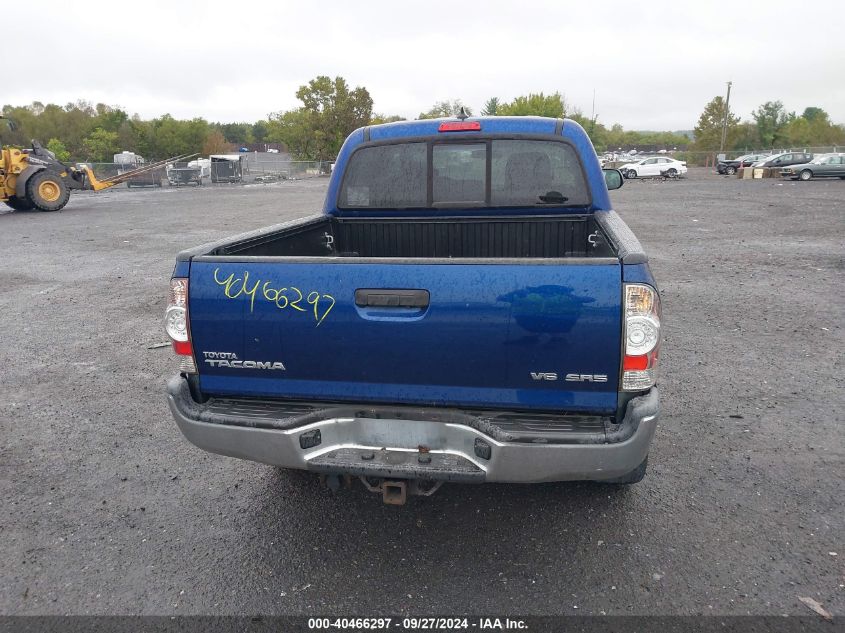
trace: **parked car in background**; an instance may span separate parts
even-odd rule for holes
[[[719,174],[733,175],[741,168],[749,167],[754,163],[761,160],[765,160],[771,156],[770,154],[747,154],[733,159],[721,161],[717,164],[716,169]]]
[[[651,157],[623,165],[620,170],[625,178],[631,178],[666,175],[670,177],[686,174],[687,170],[686,162],[667,157]]]
[[[814,178],[827,177],[837,177],[845,179],[845,154],[828,154],[815,157],[811,162],[784,167],[781,171],[781,176],[804,181]]]
[[[752,167],[782,167],[799,164],[808,163],[813,160],[814,156],[812,153],[800,152],[786,152],[779,154],[773,155],[753,163]]]

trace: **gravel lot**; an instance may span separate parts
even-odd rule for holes
[[[662,414],[646,480],[625,491],[583,483],[533,486],[444,486],[435,496],[392,508],[361,487],[332,496],[314,477],[204,453],[182,438],[167,409],[163,386],[177,365],[169,349],[150,347],[165,341],[161,320],[175,253],[186,247],[319,210],[327,180],[197,189],[126,190],[75,194],[62,213],[0,212],[1,379],[0,384],[0,614],[226,614],[230,613],[335,614],[812,614],[798,597],[813,597],[835,614],[845,614],[844,360],[845,180],[800,183],[726,179],[701,171],[680,182],[629,182],[613,196],[617,208],[645,245],[664,295],[665,337],[661,363]]]

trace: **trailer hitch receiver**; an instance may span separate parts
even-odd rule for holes
[[[405,505],[407,498],[407,485],[405,481],[395,481],[385,480],[382,484],[381,489],[382,487],[383,500],[385,504],[394,505]]]

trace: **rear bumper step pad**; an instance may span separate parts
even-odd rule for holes
[[[613,433],[618,430],[611,417],[493,410],[462,410],[439,407],[383,406],[367,404],[315,403],[294,401],[216,396],[201,404],[193,401],[185,402],[197,420],[214,424],[285,430],[293,429],[329,418],[391,419],[402,420],[425,420],[469,426],[500,441],[544,443],[605,443],[613,440]]]

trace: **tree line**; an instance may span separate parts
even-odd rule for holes
[[[778,100],[765,102],[752,111],[750,120],[743,120],[728,108],[726,136],[724,150],[729,153],[743,152],[753,150],[771,150],[781,148],[798,148],[840,145],[845,144],[845,126],[834,124],[825,110],[814,106],[806,107],[800,115],[786,110],[783,103]],[[715,152],[720,150],[727,105],[722,96],[715,96],[705,107],[694,130],[695,140],[691,149],[702,152]]]
[[[343,77],[318,76],[299,88],[295,95],[302,105],[290,110],[271,113],[266,119],[250,123],[218,123],[199,118],[180,120],[167,115],[144,121],[138,115],[130,116],[123,108],[80,101],[62,106],[36,102],[26,106],[3,106],[3,114],[17,123],[15,130],[0,126],[0,143],[26,147],[30,139],[39,139],[63,161],[110,162],[114,153],[132,151],[151,160],[197,152],[203,155],[228,152],[250,144],[280,143],[298,160],[333,160],[349,133],[362,126],[401,120],[400,116],[388,116],[373,112],[373,101],[367,89],[360,86],[351,88]],[[619,124],[607,126],[568,104],[562,93],[545,94],[541,92],[516,97],[508,102],[492,96],[484,103],[480,114],[487,116],[516,116],[531,115],[574,119],[584,127],[599,153],[625,147],[654,146],[712,152],[719,150],[725,111],[725,100],[717,96],[707,104],[693,132],[694,141],[684,132],[626,130]],[[845,127],[832,123],[827,113],[818,107],[807,107],[801,115],[786,111],[781,101],[770,101],[753,111],[751,120],[743,121],[732,112],[728,112],[727,152],[793,146],[845,144]],[[437,102],[418,115],[419,119],[457,116],[462,109],[471,117],[473,110],[458,99]]]
[[[541,116],[555,118],[569,118],[576,121],[585,128],[598,152],[612,151],[625,147],[660,146],[670,149],[687,146],[691,141],[690,137],[681,132],[624,130],[618,123],[608,127],[598,122],[596,117],[588,117],[579,108],[570,106],[563,95],[558,92],[547,95],[541,92],[517,97],[508,102],[495,97],[489,98],[482,107],[481,116]],[[429,110],[419,114],[419,119],[455,116],[459,114],[462,108],[469,116],[473,114],[472,109],[464,105],[460,99],[435,103]]]
[[[114,154],[123,151],[132,151],[149,159],[161,159],[178,155],[198,152],[204,155],[229,152],[243,145],[266,142],[269,122],[243,123],[212,123],[200,118],[179,121],[168,114],[149,120],[142,120],[137,115],[131,116],[122,108],[79,101],[64,106],[35,102],[27,106],[3,106],[3,115],[14,122],[14,127],[0,126],[0,141],[3,145],[28,146],[31,139],[37,139],[64,161],[111,162]]]

